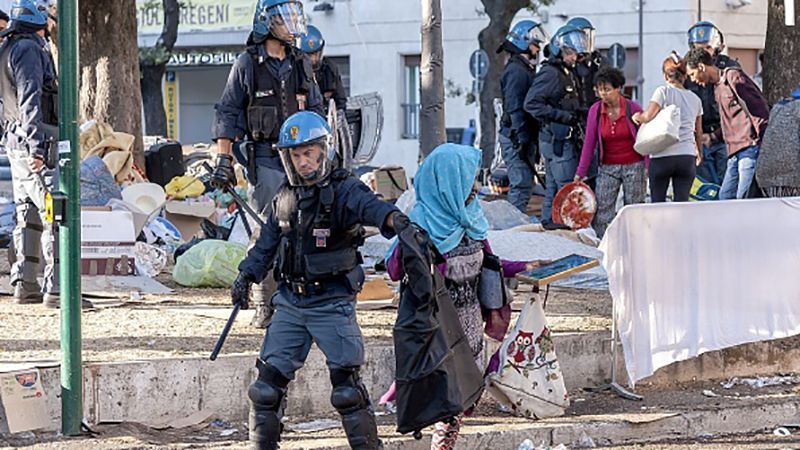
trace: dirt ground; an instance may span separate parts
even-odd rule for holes
[[[135,299],[91,299],[97,308],[84,311],[82,317],[83,359],[87,362],[100,362],[173,357],[204,356],[212,349],[230,311],[228,291],[224,289],[188,289],[176,285],[168,274],[162,274],[156,279],[176,292],[171,295],[148,295]],[[60,361],[60,318],[58,310],[49,309],[41,305],[16,305],[10,296],[2,296],[0,303],[0,363],[31,361]],[[557,331],[584,331],[609,329],[610,325],[611,298],[607,291],[553,288],[548,299],[547,312],[552,330]],[[258,350],[264,331],[248,326],[252,312],[245,311],[239,316],[223,350],[223,354],[250,353]],[[396,313],[394,309],[382,310],[358,310],[358,319],[366,340],[389,342]],[[530,287],[523,285],[518,290],[518,300],[530,295]]]
[[[728,390],[722,388],[719,382],[674,385],[671,389],[658,391],[643,385],[638,391],[645,396],[644,402],[633,402],[621,399],[609,393],[580,392],[573,395],[573,403],[565,417],[545,420],[550,423],[587,423],[614,420],[626,420],[635,421],[644,414],[663,413],[677,413],[701,410],[717,410],[736,405],[749,404],[765,405],[799,397],[797,386],[780,386],[757,389],[741,386]],[[176,430],[155,430],[139,424],[108,424],[95,427],[96,435],[67,438],[54,434],[40,434],[28,433],[9,438],[0,438],[0,447],[6,448],[82,450],[88,448],[104,450],[119,449],[246,449],[247,428],[245,423],[229,423],[211,420],[197,426]],[[703,449],[719,450],[736,449],[758,450],[769,449],[800,448],[800,427],[791,426],[792,436],[782,437],[774,435],[772,429],[759,433],[737,436],[706,436],[701,440],[668,442],[608,447],[620,450],[646,449],[652,450]],[[311,433],[300,433],[291,429],[301,420],[305,423],[312,419],[287,417],[285,421],[288,429],[283,436],[283,449],[308,449],[345,444],[343,433],[337,428]],[[494,430],[512,429],[531,422],[501,412],[491,400],[485,399],[473,417],[466,419],[463,433],[470,433],[470,428],[491,425]],[[381,411],[378,418],[381,438],[388,441],[408,438],[397,435],[394,431],[394,416]],[[711,390],[720,396],[711,398],[704,395],[703,390]],[[336,421],[338,417],[332,415],[313,419]]]

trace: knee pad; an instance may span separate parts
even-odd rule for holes
[[[369,406],[366,390],[361,381],[357,369],[333,369],[331,372],[332,391],[331,398],[331,404],[342,414],[347,414],[364,408]]]
[[[280,409],[289,381],[273,367],[259,361],[258,367],[259,371],[259,375],[257,379],[248,389],[248,396],[252,403],[258,408],[263,408],[274,411],[278,411]]]

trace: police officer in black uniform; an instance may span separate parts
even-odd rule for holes
[[[11,9],[11,26],[2,33],[5,39],[0,47],[0,73],[3,109],[3,126],[2,145],[8,153],[11,169],[17,221],[14,233],[16,260],[11,269],[11,281],[15,288],[14,296],[17,303],[41,303],[44,299],[49,307],[58,307],[59,301],[54,232],[52,225],[45,220],[45,195],[55,181],[55,150],[51,144],[58,138],[57,81],[53,59],[44,37],[48,16],[48,0],[14,0]],[[41,253],[45,258],[44,286],[40,287],[37,278]]]
[[[545,162],[546,180],[545,197],[542,209],[542,222],[545,228],[559,228],[552,221],[552,204],[557,191],[573,180],[577,167],[579,154],[582,143],[582,118],[580,104],[579,83],[574,73],[574,69],[579,54],[586,52],[587,46],[585,35],[579,28],[565,25],[559,29],[550,42],[550,56],[537,75],[525,101],[525,110],[541,123],[539,135],[539,148]]]
[[[702,124],[703,132],[702,140],[703,146],[703,161],[697,169],[697,176],[707,182],[721,185],[727,168],[727,147],[722,136],[720,115],[714,92],[713,83],[705,86],[693,82],[687,78],[685,87],[695,93],[701,100],[703,108]],[[706,21],[699,21],[688,30],[689,48],[702,48],[715,58],[716,65],[721,69],[739,66],[740,63],[721,53],[725,47],[723,34],[713,23]]]
[[[503,95],[503,114],[498,138],[502,151],[503,160],[508,169],[510,187],[507,200],[522,212],[527,214],[527,209],[533,187],[535,165],[539,158],[538,151],[538,122],[524,110],[524,100],[535,78],[539,51],[546,38],[539,24],[531,20],[523,20],[516,24],[510,31],[497,52],[507,52],[510,56],[501,79],[501,88]]]
[[[247,308],[249,287],[268,276],[269,263],[277,253],[274,275],[280,285],[274,297],[275,313],[267,330],[257,364],[259,375],[247,392],[251,401],[250,440],[256,449],[276,449],[280,440],[281,422],[288,384],[303,365],[313,341],[325,355],[332,385],[331,402],[340,414],[350,446],[355,449],[370,450],[381,448],[373,410],[365,387],[359,375],[359,369],[364,363],[364,345],[355,312],[355,297],[365,280],[358,248],[363,242],[362,224],[379,227],[386,237],[393,237],[395,228],[409,222],[394,206],[378,199],[366,186],[344,169],[333,169],[337,156],[332,147],[333,138],[328,123],[315,113],[301,112],[289,118],[282,127],[278,147],[288,180],[276,196],[272,210],[257,242],[239,267],[240,273],[230,292],[234,303]]]
[[[309,110],[322,113],[322,99],[313,77],[310,59],[294,46],[305,30],[305,21],[301,2],[293,0],[259,0],[256,7],[253,30],[248,39],[246,52],[240,55],[232,68],[220,101],[215,106],[216,112],[212,132],[218,145],[219,152],[213,180],[220,187],[233,185],[235,180],[233,165],[234,155],[246,168],[248,180],[253,188],[251,199],[256,210],[265,217],[278,189],[285,179],[283,167],[274,145],[277,141],[280,128],[286,118],[301,110]],[[266,284],[258,289],[254,296],[256,312],[252,325],[265,328],[271,314],[269,299],[273,287]]]
[[[316,26],[308,25],[306,34],[302,35],[300,49],[310,57],[314,71],[316,81],[325,100],[324,105],[326,114],[331,99],[334,100],[337,110],[344,112],[347,105],[347,96],[342,79],[337,67],[329,60],[325,58],[323,54],[325,43],[322,33]]]

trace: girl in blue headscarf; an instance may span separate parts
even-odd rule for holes
[[[488,223],[476,198],[478,185],[476,180],[481,160],[481,152],[473,147],[453,144],[443,144],[435,149],[425,160],[415,176],[416,205],[409,215],[410,219],[424,229],[446,261],[438,267],[445,278],[445,282],[476,362],[483,372],[485,364],[482,358],[484,329],[487,334],[498,340],[503,339],[509,323],[511,310],[510,304],[499,310],[482,310],[478,297],[478,286],[485,252],[492,253],[487,240]],[[431,445],[431,450],[448,450],[453,448],[462,422],[458,420],[453,423],[437,423]],[[511,277],[524,270],[531,270],[540,265],[543,261],[525,262],[502,261],[504,276]],[[402,278],[403,270],[399,247],[395,247],[387,263],[387,270],[391,278],[396,281]],[[392,390],[382,398],[382,402],[392,399]]]

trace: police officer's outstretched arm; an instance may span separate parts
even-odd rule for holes
[[[272,212],[262,228],[254,246],[249,250],[245,258],[238,267],[239,274],[231,290],[232,304],[240,304],[242,309],[248,309],[249,294],[251,285],[263,281],[269,273],[269,269],[276,254],[281,237],[281,232],[274,214]]]
[[[10,56],[10,65],[17,89],[18,106],[20,115],[20,125],[26,136],[26,145],[31,156],[42,161],[46,158],[46,150],[45,145],[46,137],[42,126],[43,116],[41,100],[44,83],[44,64],[42,48],[36,45],[34,40],[24,39],[14,48]]]
[[[393,205],[380,199],[363,183],[353,177],[349,177],[345,182],[343,187],[345,207],[350,214],[361,224],[373,226],[379,228],[384,236],[391,239],[396,234],[395,227],[396,218],[404,215]]]

